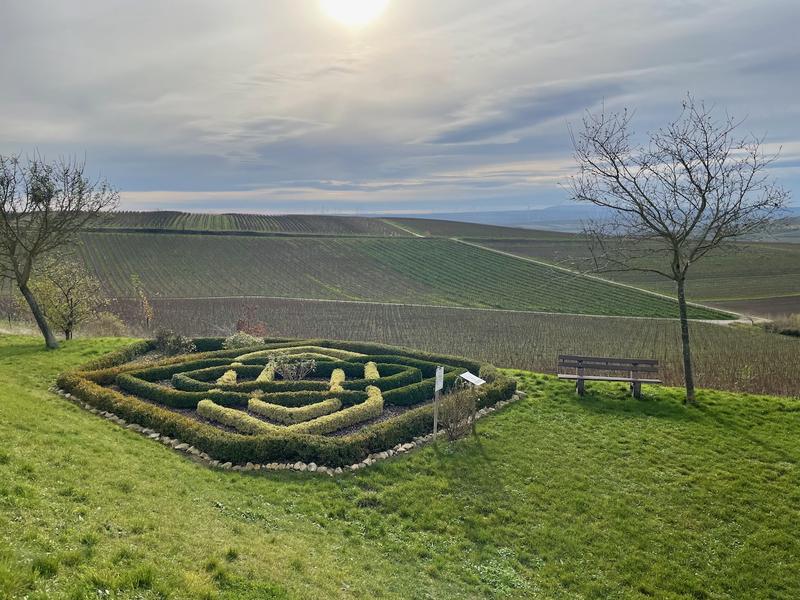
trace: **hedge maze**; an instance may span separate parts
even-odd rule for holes
[[[516,383],[498,372],[493,366],[465,359],[376,344],[322,340],[268,340],[260,347],[225,351],[221,339],[199,339],[196,353],[152,360],[152,342],[141,342],[59,377],[59,386],[89,405],[191,445],[216,460],[236,464],[304,461],[334,467],[355,464],[371,453],[380,452],[430,432],[433,418],[432,400],[437,365],[445,366],[445,388],[451,388],[464,370],[480,373],[488,383],[477,391],[479,409],[512,397]],[[314,363],[314,369],[302,379],[284,378],[276,364],[276,358],[284,364]]]

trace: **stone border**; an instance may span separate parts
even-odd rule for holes
[[[191,457],[196,461],[204,463],[208,466],[217,469],[244,472],[271,471],[291,471],[316,473],[334,476],[356,471],[399,454],[405,453],[433,442],[433,433],[415,438],[409,442],[399,444],[385,451],[368,455],[363,461],[344,467],[335,468],[304,462],[256,464],[249,462],[244,465],[234,465],[230,462],[221,463],[193,446],[176,439],[165,436],[152,429],[143,427],[135,423],[129,423],[111,412],[99,410],[60,388],[52,387],[50,391],[61,396],[93,414],[98,415],[126,429],[133,431]],[[526,396],[524,391],[517,390],[510,399],[501,401],[477,411],[476,421]],[[440,429],[440,435],[445,433],[446,429]]]

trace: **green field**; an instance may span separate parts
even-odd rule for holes
[[[411,234],[379,218],[319,215],[269,215],[233,213],[229,214],[210,214],[163,211],[147,212],[120,211],[109,214],[102,222],[96,224],[96,228],[125,229],[140,229],[158,231],[181,231],[242,232],[308,234],[406,236]]]
[[[794,598],[800,596],[800,542],[795,534],[800,528],[800,412],[797,401],[700,391],[700,409],[683,408],[678,390],[645,388],[645,401],[634,402],[617,386],[598,388],[578,402],[569,385],[523,373],[517,374],[529,397],[478,423],[479,438],[427,448],[338,479],[302,474],[247,475],[209,470],[145,438],[96,417],[47,391],[58,371],[78,365],[127,342],[77,339],[56,352],[46,352],[37,338],[2,337],[0,347],[0,438],[0,597],[12,599],[118,599],[421,598]]]
[[[432,304],[566,313],[677,317],[677,304],[669,299],[498,254],[445,239],[389,238],[341,238],[216,236],[165,234],[90,233],[82,236],[84,257],[113,297],[129,297],[133,294],[130,283],[131,274],[138,274],[150,295],[164,297],[265,296]],[[726,314],[699,307],[690,309],[693,318],[725,318]]]
[[[692,267],[687,284],[687,294],[693,300],[704,303],[717,302],[730,302],[730,309],[747,311],[754,308],[756,314],[800,312],[800,244],[755,242],[741,245],[736,253],[708,256]],[[590,253],[585,243],[578,239],[549,240],[545,239],[473,239],[475,243],[513,254],[581,270],[588,270]],[[639,272],[602,274],[606,278],[666,294],[675,295],[675,283],[656,274]],[[663,267],[652,260],[643,266]],[[763,303],[754,302],[763,298]]]
[[[393,344],[453,355],[464,354],[496,365],[552,373],[559,353],[625,357],[654,358],[660,361],[659,376],[672,385],[682,384],[682,369],[679,326],[675,320],[633,319],[395,305],[250,298],[240,299],[154,300],[155,327],[164,326],[196,336],[228,336],[239,319],[248,318],[266,322],[270,335],[303,338],[343,338]],[[800,339],[768,333],[759,327],[747,326],[726,327],[708,323],[692,322],[691,327],[696,374],[699,385],[712,388],[800,396],[795,366],[800,362]],[[114,307],[129,322],[141,325],[134,301],[116,303]]]
[[[543,230],[534,230],[512,227],[478,224],[455,221],[432,219],[408,218],[388,218],[388,222],[396,224],[417,234],[428,237],[487,238],[514,238],[552,240],[568,240],[576,238],[574,234]]]

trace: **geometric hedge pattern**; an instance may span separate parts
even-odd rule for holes
[[[499,374],[493,367],[462,358],[443,356],[383,345],[329,340],[270,340],[257,347],[235,350],[221,349],[222,339],[195,340],[200,352],[146,363],[135,360],[152,348],[152,342],[144,342],[60,377],[58,384],[89,404],[191,444],[216,459],[235,463],[307,460],[334,467],[352,464],[370,453],[384,450],[428,432],[432,424],[432,399],[437,365],[445,368],[445,388],[450,388],[465,369],[481,374],[490,381],[479,389],[478,403],[481,408],[509,398],[516,389],[513,381]],[[271,368],[270,357],[285,356],[291,360],[314,359],[316,369],[301,381],[285,380]]]

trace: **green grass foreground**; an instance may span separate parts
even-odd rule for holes
[[[287,473],[254,476],[212,471],[138,435],[92,415],[47,391],[56,374],[126,344],[124,340],[76,340],[56,352],[44,352],[39,339],[0,336],[0,598],[588,598],[800,598],[800,471],[800,401],[701,391],[699,409],[683,408],[678,390],[645,388],[645,401],[630,401],[620,386],[608,386],[577,400],[568,384],[528,373],[516,372],[529,397],[480,422],[478,438],[427,448],[339,479]]]

